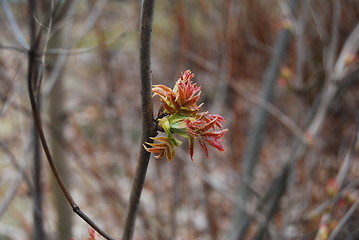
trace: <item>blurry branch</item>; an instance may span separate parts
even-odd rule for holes
[[[105,46],[110,46],[118,41],[129,32],[129,29],[131,29],[137,24],[133,22],[126,30],[122,31],[114,36],[107,40],[103,43],[88,47],[73,49],[71,47],[63,48],[52,48],[48,49],[45,53],[38,52],[38,54],[53,55],[74,55],[87,53],[92,51],[97,50]],[[86,20],[84,25],[81,28],[80,34],[77,37],[72,45],[78,44],[86,36],[98,19],[103,9],[107,2],[107,0],[100,0],[95,4],[94,8]],[[28,54],[28,48],[9,45],[0,45],[0,49],[17,51],[23,53]],[[1,1],[7,1],[3,0]]]
[[[346,187],[344,188],[337,194],[332,198],[326,201],[315,208],[308,213],[305,214],[302,218],[303,220],[308,221],[319,216],[328,209],[328,207],[337,203],[344,195],[345,191],[349,190],[353,190],[359,186],[359,181],[355,181],[351,183]]]
[[[69,11],[68,10],[72,8],[72,7],[76,1],[77,0],[74,0],[56,1],[56,3],[53,1],[40,0],[39,2],[40,2],[42,8],[42,12],[45,13],[51,9],[52,21],[53,21],[52,28],[59,24],[62,21],[67,17]],[[49,34],[51,34],[57,31],[51,31],[53,32],[49,32]]]
[[[342,196],[343,198],[343,191],[341,191],[332,198],[326,201],[318,206],[314,209],[309,212],[309,213],[306,214],[301,218],[305,221],[309,221],[313,219],[314,218],[318,217],[322,214],[327,210],[329,206],[333,205],[339,201]]]
[[[308,55],[308,52],[307,54],[308,49],[305,45],[305,37],[307,24],[309,16],[309,14],[310,2],[313,0],[305,0],[303,4],[303,7],[301,11],[302,12],[296,21],[293,21],[293,33],[295,38],[296,56],[296,80],[294,83],[296,88],[301,90],[304,86],[303,76],[304,72],[304,67],[306,59]]]
[[[28,90],[33,116],[33,120],[37,130],[44,151],[54,175],[62,190],[74,212],[78,215],[101,235],[107,239],[114,239],[110,236],[99,227],[84,213],[80,209],[78,205],[75,202],[64,183],[61,177],[55,164],[49,149],[45,136],[42,125],[42,123],[38,106],[38,99],[35,95],[35,88],[36,90],[36,95],[41,96],[39,92],[41,85],[41,80],[42,75],[38,73],[40,72],[39,66],[40,64],[41,55],[38,54],[39,50],[41,37],[43,29],[41,29],[37,34],[36,29],[36,24],[35,19],[33,15],[35,11],[35,0],[29,0],[29,13],[30,19],[29,23],[30,29],[30,38],[31,42],[29,51],[28,62],[28,72],[27,76]]]
[[[341,75],[343,74],[336,75],[336,72],[341,73],[346,70],[346,67],[342,65],[342,68],[334,69],[332,73],[328,75],[327,81],[321,94],[319,104],[314,113],[314,117],[312,119],[305,132],[309,138],[314,140],[318,133],[323,123],[325,117],[330,105],[338,91],[339,85],[337,82],[340,82],[346,79],[346,75]],[[298,159],[300,159],[305,153],[308,146],[297,141],[294,141],[294,147],[293,154],[289,157],[287,163],[283,167],[280,176],[288,175],[288,170],[290,174],[291,173]],[[349,37],[345,43],[343,49],[340,54],[336,64],[340,61],[341,57],[340,56],[346,52],[351,52],[359,47],[359,41],[354,41],[359,38],[359,23]],[[282,184],[286,185],[289,183],[284,182],[279,185],[274,181],[271,184],[271,189],[273,185],[274,186],[281,187]],[[333,78],[333,76],[341,76],[340,79]],[[277,198],[276,194],[272,194],[272,198]]]
[[[81,27],[77,37],[74,42],[77,43],[81,42],[86,35],[90,32],[95,24],[99,18],[101,14],[103,9],[106,5],[107,4],[107,0],[98,0],[94,5],[93,9],[92,10],[85,21],[85,22]]]
[[[249,44],[255,48],[260,50],[266,53],[270,54],[271,50],[272,50],[270,45],[268,45],[265,43],[263,43],[255,37],[253,33],[252,33],[250,28],[246,27],[245,29],[244,27],[244,36],[247,40]]]
[[[258,222],[260,226],[266,226],[266,220],[264,215],[255,209],[250,203],[242,201],[242,200],[238,194],[229,190],[225,183],[223,183],[200,168],[191,163],[188,163],[188,159],[187,154],[180,148],[176,150],[176,156],[180,158],[186,165],[186,167],[189,171],[193,173],[192,175],[196,176],[203,180],[210,188],[214,190],[226,200],[237,208],[241,208],[246,214],[250,216]]]
[[[117,34],[113,37],[107,40],[103,43],[95,45],[90,47],[74,49],[70,49],[58,48],[48,49],[48,51],[46,51],[46,55],[73,55],[86,53],[103,48],[105,46],[109,46],[117,42],[117,41],[128,33],[128,31],[127,30]]]
[[[65,184],[68,186],[70,183],[70,174],[67,160],[66,162],[63,150],[60,143],[64,137],[65,115],[64,109],[65,101],[65,93],[63,85],[63,70],[64,62],[60,65],[56,64],[62,56],[52,56],[46,56],[46,71],[49,73],[50,77],[57,73],[51,80],[53,80],[53,87],[50,92],[49,97],[49,116],[52,127],[50,130],[52,146],[52,155]],[[57,11],[53,13],[53,18],[50,18],[49,28],[47,33],[47,37],[44,49],[44,53],[49,48],[63,46],[65,42],[64,39],[65,34],[69,34],[72,23],[68,18],[75,1],[67,0],[62,2],[58,2],[56,7]],[[56,211],[57,222],[56,239],[71,239],[72,235],[72,223],[73,215],[70,208],[68,208],[66,199],[56,181],[52,181],[54,192],[54,196],[53,200]],[[49,8],[54,9],[54,4],[47,1],[41,1],[43,14],[46,14]],[[64,21],[68,27],[63,27],[56,30],[52,27],[60,24]],[[43,62],[45,62],[45,55],[43,55]]]
[[[80,43],[83,39],[92,29],[94,25],[97,21],[101,14],[108,0],[98,0],[91,11],[85,22],[81,27],[80,33],[78,35],[72,42],[61,48],[55,47],[51,47],[45,51],[44,55],[51,57],[54,55],[59,55],[52,71],[44,88],[43,94],[44,96],[48,95],[51,90],[54,86],[63,66],[70,55],[82,54],[97,50],[101,50],[101,48],[109,46],[117,42],[124,36],[128,33],[130,28],[132,28],[132,25],[126,30],[119,33],[102,43],[97,45],[85,48],[73,49],[72,50],[72,46],[75,46]],[[62,15],[59,15],[64,17],[66,16],[65,12],[63,8],[67,6],[73,6],[68,4],[65,4],[62,9]],[[62,30],[70,32],[71,25],[67,24],[68,29]],[[56,15],[57,22],[58,21],[63,18],[61,18]],[[74,8],[71,8],[72,12],[73,12]],[[69,0],[69,2],[75,2],[70,0]],[[67,23],[70,21],[65,21]],[[60,31],[61,29],[56,30]]]
[[[357,121],[352,142],[349,150],[345,157],[340,169],[336,177],[336,182],[335,182],[337,189],[342,191],[336,194],[332,201],[328,201],[332,204],[324,204],[310,213],[309,217],[317,216],[339,201],[342,197],[344,191],[343,186],[345,178],[349,171],[350,166],[355,154],[355,147],[357,143],[359,131],[359,113],[357,116]],[[339,222],[329,236],[328,240],[334,240],[336,236],[343,227],[350,217],[352,215],[359,205],[359,198],[355,202]],[[333,216],[333,214],[324,214],[321,219],[321,224],[326,224],[327,225],[330,220]],[[318,237],[320,234],[319,229],[317,235]]]
[[[27,44],[23,35],[18,25],[12,12],[10,6],[9,8],[8,1],[6,0],[2,0],[2,4],[3,10],[9,23],[15,38],[22,48],[28,49],[28,44]]]
[[[207,71],[211,73],[214,73],[219,71],[219,67],[215,64],[209,61],[205,58],[198,54],[193,51],[181,48],[181,51],[183,51],[183,55],[189,60],[194,62],[199,66],[203,68]]]
[[[340,190],[343,186],[343,185],[348,173],[349,173],[351,166],[355,153],[355,147],[357,143],[358,139],[359,129],[359,113],[358,111],[357,118],[358,116],[356,127],[351,145],[349,150],[345,157],[340,169],[336,177],[336,183]]]
[[[18,75],[20,75],[20,71],[19,69],[15,75],[16,76],[1,75],[2,80],[4,81],[4,80],[12,83],[12,87],[2,96],[1,95],[1,100],[3,104],[0,108],[0,117],[4,115],[10,107],[12,105],[16,104],[15,102],[16,96],[20,93],[23,88],[23,84],[25,84],[21,81],[22,80],[18,81]],[[19,68],[21,68],[26,64],[24,63],[23,62]]]
[[[0,142],[0,147],[3,152],[8,156],[11,162],[19,172],[19,176],[17,178],[12,184],[4,195],[0,204],[0,219],[6,211],[16,194],[18,188],[24,179],[28,185],[29,189],[31,193],[33,192],[33,188],[29,177],[26,173],[24,168],[20,165],[14,155],[6,145],[6,144],[1,141]]]
[[[69,55],[71,55],[73,51],[77,50],[71,50],[71,46],[74,46],[78,44],[92,28],[102,12],[107,0],[98,0],[93,9],[87,18],[84,25],[81,28],[80,34],[78,36],[75,40],[69,39],[73,42],[65,44],[68,46],[63,46],[60,49],[59,46],[52,46],[47,50],[45,54],[50,58],[54,57],[54,55],[59,55],[59,56],[54,64],[51,74],[48,78],[47,84],[44,87],[43,95],[45,96],[49,94],[49,93],[56,83],[57,79],[61,73],[63,67]],[[66,28],[61,30],[59,26],[54,35],[59,31],[71,32],[72,24],[68,24],[72,21],[72,16],[69,16],[69,20],[68,18],[67,21],[63,21],[66,16],[73,14],[75,8],[72,7],[75,1],[67,0],[71,3],[66,3],[62,6],[61,10],[61,14],[56,14],[55,19],[58,26],[62,22],[66,22]],[[79,51],[78,54],[85,53],[90,49],[84,48],[85,51]],[[89,51],[97,49],[98,48],[94,48]],[[69,9],[65,11],[67,7]]]
[[[233,85],[234,90],[247,100],[255,103],[270,113],[292,132],[294,133],[298,140],[301,140],[301,144],[297,143],[293,144],[295,153],[289,159],[287,164],[283,168],[281,174],[277,177],[280,179],[287,175],[289,170],[288,166],[295,164],[296,160],[300,158],[305,153],[305,145],[310,144],[310,135],[306,135],[304,131],[299,128],[291,119],[281,113],[279,109],[275,108],[272,104],[257,96],[252,93],[248,93],[248,90],[243,88],[240,84],[236,85]],[[357,33],[358,26],[357,26],[345,43],[343,49],[338,58],[336,72],[339,73],[337,79],[341,79],[338,84],[332,83],[333,85],[337,85],[339,89],[337,90],[345,91],[345,89],[355,81],[358,80],[359,73],[359,69],[356,64],[345,66],[345,60],[348,55],[356,52],[359,41]],[[218,71],[217,67],[194,53],[188,53],[188,56],[198,64],[210,72]],[[320,215],[328,206],[337,202],[343,194],[337,194],[339,195],[320,206],[314,211],[306,215],[305,219],[308,219],[315,215],[316,216]],[[278,188],[283,187],[282,183],[278,184],[278,181],[273,181],[270,188],[267,193],[267,198],[272,194],[272,190]],[[316,121],[312,121],[307,130],[312,128]],[[347,164],[343,164],[342,168],[343,173],[347,166]],[[316,134],[319,130],[317,127],[314,131],[309,132]],[[267,208],[267,212],[270,213],[269,210],[275,208],[274,204],[272,207]],[[284,192],[279,191],[275,196],[282,195]],[[321,97],[322,101],[326,98],[324,92]],[[331,102],[336,94],[331,95],[330,100]],[[324,108],[324,112],[327,112],[327,107]],[[346,163],[348,163],[348,158],[346,158]],[[331,76],[336,76],[336,74],[332,74]],[[262,204],[266,203],[262,200]],[[245,207],[245,203],[241,208]],[[259,232],[257,236],[261,235]],[[320,107],[315,110],[316,112]],[[246,213],[250,216],[249,212]],[[333,81],[332,79],[327,81]],[[273,214],[268,214],[269,216]]]
[[[241,84],[234,81],[229,81],[230,86],[238,95],[242,97],[246,100],[264,109],[275,118],[284,126],[296,136],[302,143],[307,144],[307,139],[305,133],[295,122],[274,105],[266,101],[259,96],[249,90],[244,88]],[[214,72],[218,71],[218,67],[200,56],[188,50],[184,50],[186,54],[185,55],[197,64],[201,66],[210,72]]]
[[[67,59],[67,55],[62,55],[58,56],[50,54],[51,55],[47,55],[48,49],[45,51],[47,62],[46,60],[47,70],[49,74],[47,78],[46,84],[45,84],[42,92],[42,96],[45,97],[50,93],[53,88],[60,77],[64,66]],[[49,43],[49,47],[51,50],[54,46],[57,47],[60,45],[59,43],[52,43],[59,41],[58,38],[63,38],[62,33],[63,32],[67,33],[68,35],[71,31],[72,27],[71,15],[67,20],[65,26],[52,35]],[[69,10],[68,8],[69,14],[73,14],[75,8],[71,8]],[[65,41],[61,40],[61,41],[65,42],[61,44],[61,45],[61,46],[66,45]],[[57,18],[56,16],[57,21],[61,21],[62,19]],[[54,22],[55,25],[58,22]],[[68,6],[72,7],[72,5]],[[67,6],[69,5],[64,5]]]
[[[23,177],[28,185],[28,186],[31,192],[33,187],[30,178],[26,172],[24,167],[20,165],[13,153],[10,150],[6,145],[6,144],[1,141],[0,142],[0,147],[3,152],[8,156],[11,162],[14,166],[23,176]]]
[[[96,185],[100,190],[102,195],[106,196],[112,202],[116,205],[115,210],[116,212],[120,209],[116,206],[119,204],[121,208],[118,215],[124,215],[122,210],[126,208],[128,204],[126,200],[121,193],[123,192],[121,188],[117,183],[118,181],[109,180],[106,176],[107,170],[100,169],[98,164],[94,165],[88,165],[89,159],[82,154],[78,153],[73,145],[65,139],[57,139],[57,141],[61,142],[63,148],[66,148],[66,152],[71,153],[74,157],[75,162],[79,168],[86,168],[86,173],[90,173],[90,177],[93,181],[94,186]],[[139,215],[142,217],[138,220],[142,220],[144,226],[148,226],[152,225],[154,227],[160,232],[161,236],[165,236],[163,228],[163,222],[156,221],[156,219],[154,219],[146,213],[144,208],[139,208]],[[73,127],[77,130],[76,135],[81,133],[78,128],[78,126]],[[168,236],[163,239],[169,239]],[[153,239],[157,239],[154,236]],[[81,145],[81,143],[78,144]]]
[[[316,30],[320,39],[323,43],[325,42],[329,42],[328,38],[329,34],[326,30],[327,29],[326,25],[323,20],[322,18],[321,20],[322,15],[325,15],[323,14],[318,14],[318,10],[312,5],[316,2],[311,0],[309,8],[310,14],[313,20],[315,27]],[[329,4],[326,1],[325,6],[329,5]],[[326,8],[325,10],[327,10]]]
[[[243,201],[238,194],[229,192],[225,189],[227,188],[217,180],[214,182],[209,174],[202,171],[199,168],[187,163],[185,155],[182,149],[177,149],[177,155],[187,164],[187,168],[194,172],[194,175],[199,176],[204,182],[208,186],[214,190],[238,208],[242,209],[245,213],[258,222],[260,226],[268,226],[265,216],[258,211],[252,206],[250,204]],[[258,96],[243,87],[241,84],[235,83],[235,81],[226,81],[225,84],[230,84],[230,87],[246,100],[251,102],[264,109],[274,116],[277,120],[290,130],[296,137],[304,143],[306,143],[306,138],[304,132],[295,123],[295,122],[270,103],[262,99]],[[218,67],[192,51],[181,49],[184,51],[184,55],[209,72],[215,72],[220,71]],[[223,110],[223,105],[219,105],[218,108]],[[213,108],[210,112],[216,112]],[[224,104],[223,100],[218,102]],[[211,107],[215,108],[216,106]]]
[[[344,216],[339,222],[334,229],[328,239],[329,240],[334,240],[339,232],[344,226],[345,224],[354,213],[359,207],[359,198],[357,198],[357,199]]]
[[[219,228],[218,224],[216,211],[213,210],[214,206],[211,202],[208,196],[210,196],[211,192],[213,191],[211,187],[206,181],[202,180],[202,186],[204,194],[204,196],[203,200],[206,214],[207,222],[208,227],[207,227],[210,237],[211,235],[211,240],[218,240],[219,238]],[[203,167],[208,173],[209,168],[207,164],[203,161]],[[204,160],[202,156],[201,162],[203,160]]]
[[[341,52],[334,66],[333,79],[333,81],[341,81],[341,80],[346,78],[347,74],[348,75],[355,70],[355,67],[358,68],[358,64],[347,64],[348,57],[355,55],[359,48],[359,23],[358,23],[348,38],[345,42]]]
[[[0,49],[7,50],[9,50],[22,53],[27,54],[28,54],[28,52],[27,48],[20,47],[7,45],[0,45]]]
[[[334,4],[335,4],[332,22],[331,37],[329,47],[325,52],[324,56],[325,56],[324,62],[324,66],[327,74],[331,72],[333,68],[337,51],[338,46],[339,28],[339,24],[341,13],[341,1],[333,0]]]
[[[17,190],[20,185],[22,182],[25,176],[24,172],[20,172],[19,176],[16,179],[9,187],[6,193],[2,196],[2,200],[0,203],[0,220],[6,211],[8,207],[16,195]]]
[[[335,184],[338,189],[342,189],[343,185],[344,179],[347,175],[349,171],[349,168],[355,153],[355,148],[357,141],[358,137],[359,123],[359,117],[357,120],[356,128],[354,132],[354,136],[349,150],[347,154],[337,175]],[[334,240],[336,236],[343,227],[350,217],[354,212],[359,205],[359,199],[354,203],[344,216],[335,227],[329,236],[328,240]],[[320,225],[328,225],[334,215],[330,212],[322,214]],[[340,192],[335,196],[336,202],[341,199],[342,192]],[[319,228],[316,239],[320,239],[320,228]],[[326,206],[332,208],[335,206],[333,205]],[[328,208],[323,209],[327,210]]]
[[[307,132],[308,136],[314,138],[319,131],[327,111],[328,111],[329,105],[338,91],[338,84],[335,84],[333,81],[337,82],[344,81],[348,75],[348,71],[349,67],[345,66],[345,60],[348,54],[357,52],[359,42],[358,39],[358,25],[352,33],[345,43],[342,51],[341,52],[333,70],[328,75],[327,83],[325,87],[321,96],[320,104],[317,109],[315,116],[309,125],[306,132]],[[280,178],[287,175],[291,170],[295,163],[305,152],[306,147],[302,144],[295,143],[294,146],[296,146],[294,152],[295,152],[284,167],[283,166],[282,172],[279,177]],[[280,195],[284,194],[284,191],[279,191],[277,194],[275,191],[269,190],[267,194],[271,194],[271,199],[277,198],[279,200]],[[281,186],[286,185],[285,181],[279,184],[273,181],[270,188],[275,187],[275,189],[279,189]],[[268,208],[268,212],[273,212],[267,216],[269,220],[274,214],[273,210],[277,207],[274,205]],[[261,239],[265,229],[261,229],[257,231],[256,239]],[[347,166],[343,165],[343,171],[344,173]],[[345,162],[348,163],[349,159]]]
[[[290,131],[291,131],[293,135],[299,139],[303,144],[307,144],[307,139],[303,130],[290,118],[274,105],[269,102],[267,102],[263,99],[248,90],[243,88],[240,83],[235,82],[231,83],[231,84],[233,88],[239,96],[241,96],[247,100],[247,101],[251,102],[264,109],[274,117],[284,126]]]
[[[73,55],[82,54],[101,49],[103,47],[111,46],[113,44],[117,42],[129,32],[133,27],[136,23],[129,25],[127,29],[124,30],[107,40],[103,43],[99,44],[89,47],[74,49],[70,46],[76,46],[86,35],[91,30],[93,26],[97,21],[102,12],[108,0],[98,0],[86,20],[82,27],[80,32],[74,41],[69,46],[62,48],[50,48],[43,52],[38,52],[39,55],[44,55],[48,56],[53,55],[61,55],[57,60],[55,66],[54,71],[52,71],[45,86],[42,95],[46,96],[53,87],[60,72],[66,60],[69,55]],[[7,45],[0,45],[0,49],[16,51],[23,53],[28,54],[28,50],[25,48],[15,46]],[[61,16],[65,13],[61,7],[60,9],[62,13]],[[60,18],[56,13],[55,20]],[[66,1],[73,3],[76,1]]]
[[[149,162],[150,153],[145,150],[142,145],[146,142],[152,142],[150,137],[156,135],[155,123],[153,116],[153,108],[151,96],[151,89],[152,85],[151,76],[151,35],[155,0],[142,0],[141,16],[140,39],[140,61],[141,83],[142,124],[142,136],[139,156],[132,185],[129,201],[129,203],[122,240],[128,240],[132,239],[134,231],[135,222],[139,206],[140,199]]]
[[[345,65],[345,60],[349,54],[356,52],[359,47],[359,23],[357,25],[348,38],[344,44],[344,45],[336,63],[333,70],[327,75],[327,81],[322,94],[320,104],[317,112],[312,122],[308,128],[307,132],[310,136],[314,137],[319,130],[325,117],[329,105],[337,93],[341,82],[343,81],[348,73],[348,69],[351,67]],[[358,76],[355,77],[358,78]]]
[[[358,112],[357,117],[356,130],[355,128],[353,139],[349,150],[346,155],[339,171],[336,177],[336,182],[340,191],[340,192],[331,199],[325,202],[317,207],[313,210],[306,214],[303,218],[305,220],[309,220],[321,214],[331,205],[332,205],[340,199],[343,195],[343,191],[349,189],[355,188],[358,183],[355,183],[349,184],[349,186],[344,189],[343,187],[345,179],[350,169],[352,161],[353,160],[356,149],[355,148],[358,141],[359,129],[359,114]]]
[[[263,139],[266,124],[268,116],[268,112],[262,108],[256,108],[254,113],[252,115],[252,125],[249,129],[249,133],[242,161],[242,182],[239,190],[239,194],[242,200],[246,202],[250,200],[249,184],[252,182],[254,169],[257,162]],[[284,60],[290,39],[290,31],[287,29],[282,29],[279,34],[273,50],[271,59],[266,69],[262,79],[263,85],[261,98],[266,102],[272,103],[274,95],[275,83],[278,77],[280,64]],[[242,239],[246,233],[249,225],[251,221],[251,217],[244,213],[242,209],[237,208],[233,217],[232,228],[231,226],[229,239],[232,240]],[[290,14],[293,14],[297,4],[298,0],[291,0],[287,3],[289,4]]]
[[[71,47],[65,48],[52,48],[46,51],[46,55],[72,55],[81,54],[89,52],[103,48],[111,45],[117,42],[131,30],[137,23],[129,25],[127,29],[118,33],[114,36],[102,43],[92,46],[84,48],[72,49]],[[83,40],[86,35],[90,32],[100,16],[108,0],[98,0],[94,6],[91,12],[85,21],[85,22],[81,27],[77,37],[73,41],[72,45],[75,46]]]
[[[267,226],[270,222],[271,218],[272,218],[279,207],[280,201],[281,196],[285,193],[287,185],[285,184],[288,180],[288,176],[290,172],[288,168],[289,168],[289,166],[285,166],[285,171],[277,177],[272,181],[272,184],[266,194],[262,202],[264,206],[262,211],[264,215],[266,220],[264,225],[260,226],[255,235],[253,239],[254,240],[262,240],[267,230]]]

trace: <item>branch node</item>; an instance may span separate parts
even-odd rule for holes
[[[73,208],[73,212],[77,213],[77,215],[80,211],[80,210],[79,206],[75,205]]]

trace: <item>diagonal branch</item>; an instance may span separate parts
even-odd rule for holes
[[[33,89],[39,90],[41,81],[39,81],[41,78],[41,74],[39,74],[40,59],[41,59],[38,53],[42,31],[40,30],[38,34],[36,34],[36,23],[33,14],[35,7],[35,1],[29,0],[29,13],[31,17],[29,22],[30,28],[30,48],[28,52],[28,71],[27,76],[28,90],[31,106],[33,116],[33,120],[42,145],[44,151],[52,171],[64,194],[67,200],[71,206],[74,212],[78,215],[94,229],[101,235],[107,239],[114,239],[104,231],[98,226],[84,213],[80,209],[72,197],[64,183],[59,173],[49,149],[45,136],[43,129],[37,101],[35,95],[35,90]],[[40,95],[37,91],[37,96],[41,96]]]
[[[16,40],[21,46],[23,48],[28,48],[28,44],[27,44],[25,39],[15,18],[10,7],[9,6],[8,0],[2,0],[1,4],[6,17],[9,23],[13,33]]]

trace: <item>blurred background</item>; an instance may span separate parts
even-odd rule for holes
[[[207,0],[190,0],[176,1],[156,0],[152,36],[152,84],[163,84],[172,88],[182,72],[189,69],[197,76],[193,80],[201,87],[202,110],[222,115],[226,120],[224,127],[229,129],[224,141],[224,154],[210,148],[210,160],[197,145],[192,163],[185,143],[178,151],[172,162],[151,157],[133,239],[206,239],[210,240],[225,239],[359,239],[359,195],[359,161],[355,153],[359,148],[357,141],[359,114],[359,2],[355,0],[236,0],[211,1]],[[38,31],[42,31],[39,57],[41,61],[41,114],[45,132],[60,172],[80,208],[117,240],[122,234],[128,199],[138,154],[141,147],[141,120],[139,54],[139,30],[141,2],[128,0],[46,1],[37,1],[36,15]],[[0,15],[0,239],[86,239],[89,227],[72,210],[59,190],[35,134],[26,83],[29,42],[28,2],[21,0],[2,0]],[[160,105],[159,98],[154,97],[154,113],[156,117]]]

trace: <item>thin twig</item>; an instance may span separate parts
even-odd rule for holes
[[[339,188],[342,188],[345,180],[350,170],[351,166],[355,153],[355,147],[357,143],[358,139],[359,129],[359,117],[357,120],[356,127],[351,145],[351,146],[345,157],[340,169],[336,177],[336,182]]]
[[[22,47],[23,48],[27,49],[28,47],[28,45],[25,40],[24,36],[21,31],[19,26],[10,8],[7,0],[2,0],[2,4],[3,10],[7,19],[9,23],[16,40]]]
[[[0,141],[0,149],[8,156],[11,163],[17,170],[18,171],[23,175],[25,175],[21,178],[24,178],[29,187],[29,188],[31,192],[33,191],[32,187],[33,188],[30,178],[26,172],[25,167],[20,165],[20,164],[17,160],[15,156],[6,145],[4,142]]]
[[[327,73],[329,75],[334,67],[336,54],[337,54],[338,43],[339,31],[339,25],[341,13],[341,1],[334,1],[334,10],[331,29],[331,36],[330,43],[328,48],[325,52],[326,58],[324,62],[324,66]]]
[[[296,21],[293,21],[293,32],[295,39],[295,44],[297,52],[296,57],[296,80],[294,83],[296,89],[303,89],[304,85],[303,74],[304,76],[304,70],[305,64],[309,54],[308,53],[309,49],[306,45],[305,41],[306,33],[307,35],[306,30],[305,30],[308,24],[309,14],[310,0],[305,0],[303,5],[302,14],[298,17]]]
[[[79,27],[79,31],[77,36],[74,42],[76,44],[82,41],[87,34],[93,29],[93,27],[98,20],[101,14],[107,3],[107,0],[98,0],[94,5],[93,3],[93,7],[91,11],[87,17],[84,23]]]
[[[345,158],[338,173],[336,177],[336,181],[340,190],[341,191],[337,194],[331,199],[321,204],[313,210],[306,214],[303,218],[305,220],[309,220],[321,214],[331,205],[333,205],[342,198],[344,189],[345,190],[347,190],[355,187],[355,183],[354,183],[350,186],[343,188],[344,181],[350,169],[351,164],[354,157],[355,149],[356,143],[357,145],[359,130],[359,115],[358,113],[357,121],[356,125],[352,142],[349,150],[345,157]]]
[[[33,120],[37,130],[44,151],[50,165],[52,171],[64,194],[72,208],[74,212],[78,215],[102,236],[110,240],[114,239],[93,222],[86,214],[82,212],[72,197],[64,183],[61,177],[55,164],[51,154],[46,140],[38,107],[34,92],[34,89],[37,84],[38,79],[35,73],[38,71],[37,67],[40,57],[37,53],[39,47],[40,37],[42,32],[41,30],[37,37],[35,31],[30,31],[31,35],[31,47],[29,51],[28,62],[28,73],[27,77],[28,87],[28,91],[31,105],[33,116]],[[31,18],[30,23],[31,29],[35,29],[35,22],[33,18]],[[29,7],[30,11],[30,15],[32,13],[34,8]],[[34,2],[30,0],[29,3],[31,4]]]
[[[4,80],[12,84],[8,91],[4,96],[2,99],[3,104],[0,108],[0,117],[5,115],[5,114],[12,104],[14,104],[16,97],[22,90],[24,86],[24,85],[23,81],[19,80],[18,81],[20,74],[20,69],[22,69],[26,63],[21,63],[21,65],[17,67],[17,71],[14,75],[10,76],[5,74],[2,76]]]
[[[249,203],[243,201],[237,193],[227,189],[226,184],[213,176],[205,171],[199,168],[192,164],[188,164],[188,158],[184,150],[180,148],[176,150],[176,156],[182,161],[186,164],[186,169],[191,174],[199,178],[214,190],[220,195],[227,201],[236,207],[241,209],[248,215],[252,217],[255,221],[259,223],[260,226],[264,225],[266,221],[265,216]]]
[[[342,82],[345,77],[345,73],[347,68],[343,65],[344,58],[348,53],[355,52],[359,47],[359,23],[357,25],[345,42],[337,61],[333,67],[332,71],[328,74],[328,78],[322,94],[321,101],[316,114],[309,127],[307,132],[310,136],[314,137],[319,131],[325,118],[329,105],[337,93],[338,91],[339,85],[338,83]]]
[[[16,46],[8,45],[0,45],[0,49],[7,50],[9,50],[17,52],[23,53],[27,55],[28,54],[28,50],[25,48]]]
[[[274,117],[290,131],[291,131],[293,135],[299,139],[303,144],[307,144],[308,139],[307,141],[304,131],[289,117],[279,109],[276,106],[253,93],[250,92],[250,90],[244,88],[239,84],[235,82],[234,81],[231,85],[238,95],[264,109]]]
[[[254,171],[263,142],[264,132],[268,116],[268,112],[262,108],[257,108],[253,114],[251,119],[252,123],[248,136],[242,160],[242,179],[243,181],[239,189],[239,194],[242,200],[246,202],[251,198],[248,186],[252,181],[254,175]],[[271,59],[262,77],[262,89],[261,98],[267,102],[272,102],[274,98],[275,82],[277,80],[279,72],[279,66],[285,58],[291,37],[291,32],[287,29],[283,29],[279,33],[273,49]],[[232,225],[229,231],[229,235],[228,239],[234,240],[243,238],[248,230],[248,226],[252,220],[242,209],[237,208],[232,219]],[[288,0],[290,14],[294,14],[298,2],[297,0]],[[271,215],[268,220],[272,217]]]
[[[47,49],[44,55],[51,57],[55,55],[59,55],[47,80],[42,92],[43,96],[47,96],[56,83],[58,78],[61,73],[66,61],[71,54],[72,50],[72,46],[78,45],[93,26],[100,16],[101,13],[107,2],[107,0],[98,0],[93,9],[90,13],[85,22],[80,28],[81,30],[79,36],[81,37],[74,38],[77,40],[68,39],[67,43],[61,48],[56,48],[50,47],[50,49]],[[73,25],[73,15],[75,11],[73,6],[75,2],[71,0],[67,0],[55,15],[55,25],[60,25],[59,22],[67,23],[59,26],[52,31],[56,33],[60,31],[63,26],[65,32],[71,32]],[[67,17],[69,18],[65,21],[62,21]],[[55,51],[52,53],[48,53],[50,51]],[[59,54],[54,53],[55,52],[59,52]],[[84,54],[87,51],[83,51]],[[68,41],[71,40],[71,42]]]
[[[322,203],[314,209],[310,211],[311,212],[305,214],[302,218],[304,221],[308,221],[323,214],[324,211],[328,209],[329,206],[337,204],[338,201],[343,197],[345,192],[348,191],[352,191],[357,187],[359,186],[359,181],[357,181],[350,184],[346,187],[344,188],[337,194],[332,198]]]
[[[19,175],[13,183],[12,181],[11,187],[10,185],[8,189],[6,192],[2,197],[2,201],[0,203],[0,219],[4,214],[9,206],[16,195],[17,191],[25,176],[24,172],[20,172]]]
[[[347,154],[337,175],[336,179],[338,187],[341,188],[348,173],[349,172],[352,160],[354,158],[355,152],[355,147],[357,143],[359,131],[359,113],[356,125],[352,142],[349,150]],[[359,206],[359,197],[354,204],[351,207],[340,221],[332,232],[328,240],[334,240],[336,236],[343,227],[350,217]]]
[[[155,0],[143,0],[142,2],[140,36],[140,59],[141,81],[141,87],[142,119],[143,128],[142,133],[142,141],[140,147],[140,152],[135,172],[129,200],[129,205],[127,213],[123,235],[123,240],[128,240],[132,239],[134,231],[135,222],[139,206],[139,203],[150,158],[150,153],[145,150],[141,145],[145,142],[151,142],[150,136],[156,136],[155,123],[153,117],[153,108],[151,96],[151,88],[152,84],[151,77],[151,36],[154,6]]]
[[[126,30],[117,34],[113,37],[109,39],[105,42],[101,44],[97,44],[93,46],[82,48],[73,49],[59,48],[48,49],[46,52],[46,55],[72,55],[88,53],[89,52],[103,48],[105,46],[110,46],[115,43],[117,42],[129,32],[130,31]]]
[[[354,213],[357,208],[358,210],[359,204],[359,197],[346,213],[344,216],[336,226],[334,230],[332,232],[328,239],[329,240],[334,240],[337,235],[342,228],[343,228],[345,224],[353,214]]]
[[[335,64],[333,67],[333,71],[331,73],[333,81],[339,82],[344,80],[348,75],[356,69],[355,64],[346,64],[346,60],[347,58],[350,54],[354,54],[358,51],[359,47],[359,23],[358,23],[348,37],[344,44]]]

